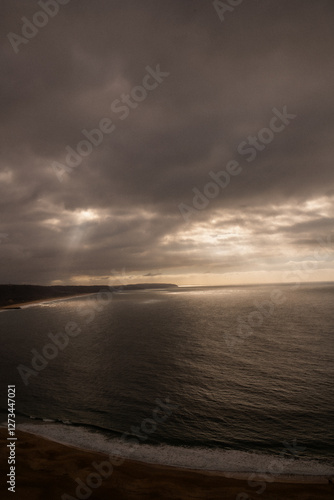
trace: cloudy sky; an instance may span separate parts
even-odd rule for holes
[[[334,7],[333,0],[228,0],[215,3],[203,0],[40,0],[1,0],[1,34],[0,235],[1,283],[72,284],[105,284],[120,278],[125,282],[168,282],[180,284],[226,284],[294,281],[334,280],[333,91]]]

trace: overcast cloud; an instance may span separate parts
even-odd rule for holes
[[[200,0],[96,0],[69,0],[34,36],[24,42],[8,33],[22,36],[23,16],[30,20],[42,8],[36,1],[2,0],[1,43],[0,201],[1,207],[0,232],[1,283],[74,284],[101,284],[111,277],[124,276],[127,282],[167,281],[182,284],[213,284],[284,281],[288,270],[301,269],[301,280],[334,280],[333,249],[334,190],[333,173],[334,3],[330,0],[246,0],[225,13],[221,22],[212,2]],[[104,118],[111,120],[114,130],[103,135],[103,141],[75,167],[58,176],[53,162],[64,165],[68,146],[76,150],[79,141],[87,140],[82,131],[96,129]],[[224,171],[231,160],[237,161],[241,171],[224,187],[200,209],[193,208],[194,187],[202,193],[213,172]],[[240,154],[240,144],[269,126],[276,110],[284,114],[284,108],[295,117],[286,124],[278,119],[274,126],[285,125],[250,162],[250,154]],[[147,74],[150,88],[146,97],[137,90],[138,100],[121,113],[117,100],[142,84]],[[151,76],[158,68],[165,76]]]

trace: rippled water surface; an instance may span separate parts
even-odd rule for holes
[[[132,436],[131,454],[137,458],[205,468],[226,468],[228,463],[233,470],[262,469],[270,454],[272,460],[285,460],[282,472],[312,473],[326,471],[333,460],[334,428],[333,367],[334,339],[333,284],[315,284],[293,289],[290,285],[245,287],[183,288],[161,291],[128,291],[110,295],[93,296],[49,303],[1,313],[1,376],[6,397],[6,384],[16,384],[16,405],[22,427],[80,445],[126,454]],[[45,345],[53,343],[49,334],[58,335],[59,348]],[[2,421],[6,414],[6,401],[2,398]],[[43,351],[48,357],[43,368]],[[31,363],[38,352],[34,367]]]

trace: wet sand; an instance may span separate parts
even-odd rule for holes
[[[70,500],[84,498],[103,500],[192,500],[196,499],[215,500],[246,500],[250,499],[273,500],[317,500],[334,499],[334,487],[326,477],[311,476],[307,478],[294,477],[287,479],[276,477],[274,481],[251,486],[248,482],[249,476],[245,474],[243,480],[237,477],[227,477],[221,472],[198,471],[167,466],[147,464],[130,460],[116,459],[101,453],[88,451],[65,445],[28,433],[16,431],[16,483],[15,494],[8,491],[4,485],[6,476],[9,470],[7,441],[7,429],[0,430],[1,446],[1,499],[36,500]],[[111,471],[111,460],[114,465]],[[264,490],[259,495],[260,488]]]

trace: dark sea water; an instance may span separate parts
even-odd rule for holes
[[[271,468],[284,474],[329,474],[334,472],[334,400],[333,379],[334,337],[333,284],[312,284],[295,288],[291,285],[264,286],[185,288],[151,291],[125,291],[30,306],[20,310],[5,311],[0,314],[1,348],[1,423],[7,420],[6,400],[8,384],[16,384],[16,406],[19,428],[51,437],[59,441],[148,461],[199,468],[235,471],[263,471]],[[46,345],[53,343],[48,335],[66,331],[72,334],[65,346],[65,335],[60,335],[63,349]],[[26,368],[33,369],[32,360],[37,353],[50,357],[44,363],[39,357],[39,371],[25,372]]]

